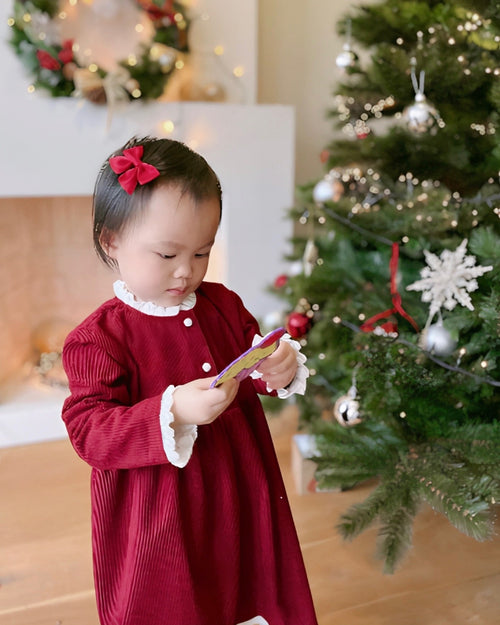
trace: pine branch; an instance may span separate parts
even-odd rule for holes
[[[411,546],[413,533],[413,522],[419,507],[419,500],[409,489],[402,492],[397,507],[390,512],[383,514],[383,525],[378,532],[377,541],[377,556],[384,561],[384,573],[388,574],[392,574]]]
[[[349,510],[340,517],[340,522],[337,526],[337,528],[343,538],[347,540],[351,540],[360,534],[376,521],[384,507],[387,499],[386,484],[381,484],[375,488],[365,500],[350,507]]]

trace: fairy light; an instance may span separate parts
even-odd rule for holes
[[[136,99],[141,97],[142,93],[142,92],[139,88],[135,88],[131,93],[132,97]]]
[[[32,18],[30,13],[25,13],[22,18],[25,23],[30,23]]]
[[[488,361],[486,360],[482,360],[480,364],[481,368],[486,369],[488,366]]]
[[[401,411],[399,415],[402,419],[406,418],[407,414],[405,411]]]
[[[176,59],[175,65],[176,69],[181,70],[184,68],[185,64],[183,60],[182,59],[178,59],[177,61]]]
[[[177,13],[174,15],[174,19],[178,28],[181,30],[185,30],[187,28],[187,24],[185,20],[183,15],[181,13]]]
[[[132,67],[134,67],[136,64],[137,66],[137,59],[135,55],[133,54],[129,54],[127,58],[127,64]]]
[[[332,319],[333,323],[336,324],[340,324],[342,320],[341,321],[341,317],[337,316],[334,316]]]
[[[214,50],[214,54],[217,56],[222,56],[224,53],[224,46],[219,44],[220,45],[215,46]]]
[[[144,25],[141,23],[137,23],[135,27],[135,31],[138,33],[142,33],[144,30]]]
[[[173,133],[175,129],[175,125],[173,121],[169,119],[164,121],[161,126],[164,133],[168,135]]]
[[[233,68],[233,75],[238,78],[242,77],[244,75],[245,71],[243,66],[241,65],[239,65]]]
[[[31,94],[35,92],[35,86],[32,84],[30,84],[27,88],[27,92]]]
[[[89,71],[94,73],[98,71],[98,67],[97,64],[93,63],[91,63],[90,65],[89,63],[88,69]]]

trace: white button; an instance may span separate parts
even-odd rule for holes
[[[202,368],[204,372],[209,372],[211,369],[212,368],[210,363],[206,362],[204,364],[203,362]]]
[[[193,320],[190,318],[185,318],[183,322],[186,327],[191,327],[193,324]]]

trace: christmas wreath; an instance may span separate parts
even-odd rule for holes
[[[27,69],[34,77],[32,88],[47,90],[52,97],[78,96],[99,104],[135,99],[154,100],[161,96],[170,77],[176,68],[179,52],[183,53],[188,51],[187,37],[189,22],[182,5],[171,0],[130,0],[146,17],[151,24],[153,34],[150,41],[140,43],[137,51],[132,51],[127,58],[116,62],[116,69],[107,70],[95,63],[79,60],[79,44],[72,39],[62,39],[60,33],[61,20],[65,19],[66,13],[58,0],[14,0],[13,13],[8,22],[12,32],[10,43]],[[69,5],[75,6],[79,0],[70,0]],[[93,0],[86,0],[86,5],[91,5]]]

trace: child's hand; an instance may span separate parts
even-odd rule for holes
[[[284,388],[291,383],[295,376],[297,369],[296,351],[287,343],[282,341],[277,350],[265,359],[256,370],[262,374],[262,378],[270,388],[274,390]]]
[[[174,423],[181,424],[201,425],[211,423],[225,410],[234,399],[240,383],[233,379],[229,380],[212,390],[209,386],[215,377],[198,379],[177,387],[173,394],[172,414],[174,415]]]

